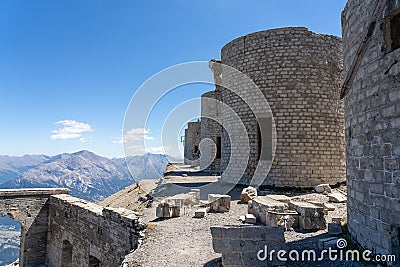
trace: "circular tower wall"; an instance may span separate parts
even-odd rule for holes
[[[332,185],[345,180],[345,153],[343,104],[338,100],[342,79],[342,48],[341,39],[335,36],[316,34],[304,28],[282,28],[253,33],[233,40],[222,48],[221,57],[222,63],[235,68],[247,75],[256,83],[266,98],[271,108],[275,122],[277,137],[275,157],[270,171],[265,178],[264,185],[298,187],[310,187],[323,183],[327,183]],[[240,182],[242,184],[249,184],[258,164],[260,155],[261,139],[259,125],[248,105],[235,94],[225,88],[221,88],[222,102],[232,108],[240,117],[247,130],[250,142],[250,155],[247,167]],[[228,135],[224,131],[222,139],[222,170],[226,167],[229,161],[231,151],[229,145]],[[230,121],[223,112],[222,121]],[[254,94],[242,88],[244,94]],[[255,98],[252,107],[258,102]],[[232,151],[233,154],[241,151]]]

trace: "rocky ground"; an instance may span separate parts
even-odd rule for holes
[[[167,219],[157,219],[155,215],[156,203],[160,200],[155,197],[153,205],[148,205],[143,211],[143,220],[149,223],[146,237],[141,246],[134,252],[127,256],[123,266],[125,267],[148,266],[206,266],[210,267],[215,266],[222,266],[221,261],[221,254],[215,253],[212,247],[212,239],[210,231],[210,226],[225,225],[240,225],[239,217],[247,213],[247,204],[240,204],[240,193],[243,188],[235,188],[229,193],[232,197],[231,208],[229,212],[225,213],[209,213],[203,219],[193,218],[195,209],[185,210],[183,215],[179,217]],[[318,250],[318,240],[328,236],[327,230],[323,230],[308,232],[295,229],[295,231],[289,231],[285,232],[285,238],[288,249],[314,249]],[[328,197],[323,194],[315,193],[311,191],[280,191],[278,192],[267,190],[259,192],[259,195],[274,194],[284,194],[291,197],[295,200],[302,201],[309,201],[328,202]],[[343,262],[331,262],[326,260],[322,262],[303,262],[287,263],[286,266],[365,266],[361,263]],[[346,220],[346,203],[334,203],[336,208],[335,211],[330,211],[326,216],[327,222],[331,222],[333,218],[342,218],[344,223]],[[163,183],[153,184],[156,191]],[[193,177],[188,176],[186,182],[193,181]],[[343,192],[344,188],[333,190]],[[184,179],[180,175],[179,180]],[[164,196],[167,195],[164,191]]]

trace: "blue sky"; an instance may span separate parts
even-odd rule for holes
[[[207,61],[212,58],[218,58],[223,45],[235,38],[249,33],[266,29],[287,26],[304,26],[317,33],[341,35],[340,16],[346,0],[282,0],[278,1],[213,0],[192,1],[182,0],[160,1],[142,1],[124,0],[114,1],[92,0],[1,0],[0,5],[0,121],[2,127],[0,133],[0,154],[16,155],[31,154],[55,154],[86,149],[107,157],[123,156],[122,144],[119,140],[122,130],[125,111],[136,89],[151,76],[169,66],[190,61]],[[146,132],[150,143],[155,149],[160,146],[159,135],[163,121],[161,114],[168,113],[173,106],[211,89],[207,84],[183,87],[168,96],[159,103]]]

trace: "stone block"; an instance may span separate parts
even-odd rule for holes
[[[309,217],[318,218],[324,217],[323,207],[321,207],[314,205],[310,203],[304,202],[299,202],[291,201],[289,204],[289,205],[292,210],[296,210],[299,214],[299,216],[305,217]]]
[[[307,202],[299,202],[291,201],[289,204],[290,207],[295,210],[299,213],[299,227],[305,230],[318,230],[325,229],[326,227],[326,221],[324,217],[324,211],[323,207],[319,207]]]
[[[221,253],[223,254],[232,252],[230,239],[222,238],[213,238],[212,240],[212,244],[213,248],[216,253]]]
[[[338,236],[342,234],[343,233],[342,231],[342,227],[340,222],[331,222],[333,223],[328,223],[328,234],[332,236]]]
[[[326,221],[324,217],[320,218],[306,217],[300,216],[299,219],[299,226],[301,229],[308,230],[321,230],[326,229]]]
[[[281,224],[283,216],[289,216],[293,218],[294,220],[293,225],[292,223],[291,227],[298,227],[298,222],[299,216],[297,211],[292,210],[288,210],[284,212],[280,212],[270,211],[268,212],[266,218],[266,225],[271,226],[283,226],[286,224]]]
[[[282,212],[284,212],[287,207],[287,204],[280,202],[266,196],[259,196],[254,199],[248,202],[248,213],[253,214],[262,224],[267,225],[268,225],[267,220],[267,216],[269,211]]]
[[[331,202],[338,203],[342,203],[347,202],[347,197],[344,195],[340,193],[336,192],[337,193],[333,193],[328,195],[330,203]]]
[[[332,204],[328,203],[324,203],[324,209],[330,211],[334,211],[336,208],[337,207]]]
[[[270,195],[265,195],[268,197],[274,200],[284,203],[288,204],[291,201],[291,197],[289,197],[285,195],[277,194],[279,195],[274,195],[268,194]]]
[[[231,267],[236,266],[242,266],[241,255],[241,253],[236,253],[230,252],[232,253],[224,253],[222,256],[222,264],[224,267],[227,266]]]
[[[227,195],[213,194],[209,194],[208,196],[208,200],[210,204],[210,211],[217,212],[228,212],[230,209],[231,196]]]
[[[324,238],[319,240],[318,243],[318,248],[321,250],[332,248],[336,248],[337,246],[337,244],[338,238],[334,237],[327,237],[329,238]]]
[[[179,217],[180,215],[180,207],[178,206],[173,205],[169,203],[163,202],[162,202],[157,206],[156,211],[156,217],[161,218],[166,218]]]
[[[257,189],[253,187],[249,186],[249,187],[243,189],[241,193],[241,197],[240,198],[242,203],[249,203],[247,202],[257,197]]]
[[[205,216],[207,213],[207,208],[199,208],[201,209],[197,209],[195,212],[195,216],[193,217],[197,218],[201,218],[205,217]]]
[[[246,214],[245,217],[245,222],[251,224],[256,224],[256,217],[252,214]]]
[[[326,192],[327,193],[331,193],[332,189],[331,191],[331,188],[329,184],[322,184],[315,186],[314,189],[317,193],[322,193]]]

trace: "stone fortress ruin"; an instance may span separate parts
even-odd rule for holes
[[[312,33],[305,28],[283,28],[258,32],[235,39],[223,47],[221,53],[221,61],[211,61],[210,66],[217,80],[222,78],[222,83],[227,74],[222,73],[221,63],[239,70],[252,79],[262,92],[269,104],[274,118],[277,136],[275,156],[269,174],[265,173],[263,185],[282,187],[310,187],[326,183],[332,185],[345,181],[345,151],[343,102],[339,100],[342,77],[342,46],[341,39],[337,37]],[[239,183],[249,185],[259,162],[262,150],[267,150],[270,155],[271,150],[266,141],[273,126],[269,117],[257,119],[248,105],[239,95],[226,88],[217,85],[216,90],[203,95],[201,113],[203,118],[200,124],[202,140],[207,138],[213,141],[202,145],[200,162],[212,162],[208,165],[200,164],[201,169],[214,173],[221,173],[226,169],[231,157],[231,153],[241,153],[241,151],[231,151],[229,136],[223,128],[232,121],[231,114],[224,112],[223,104],[233,109],[240,118],[245,127],[249,138],[250,152],[246,169]],[[188,142],[197,130],[190,123],[186,133],[185,151],[199,144]],[[253,89],[242,86],[240,94],[250,96],[254,94]],[[223,173],[223,179],[241,171],[237,168],[231,168],[229,173]],[[263,107],[263,99],[252,99],[252,105]],[[213,116],[221,119],[222,125],[211,119]],[[267,136],[262,136],[260,127],[264,129]],[[246,161],[246,155],[242,155],[242,161]],[[247,140],[242,140],[244,146]],[[268,107],[264,107],[266,113]]]
[[[220,60],[210,60],[210,68],[214,74],[216,89],[201,96],[201,121],[191,122],[185,132],[185,164],[199,167],[205,173],[221,175],[221,180],[228,182],[235,169],[225,172],[232,157],[241,158],[241,150],[235,150],[225,129],[232,119],[223,106],[229,107],[237,113],[248,134],[250,151],[249,158],[242,156],[246,166],[239,185],[251,185],[251,179],[261,161],[271,162],[270,171],[264,174],[262,185],[274,187],[294,187],[307,188],[324,184],[321,193],[332,185],[347,181],[347,215],[348,231],[353,241],[377,254],[392,254],[400,257],[400,0],[349,0],[342,14],[343,40],[334,36],[313,33],[305,28],[297,27],[267,30],[246,35],[232,41],[222,48]],[[146,226],[134,211],[104,207],[69,196],[66,189],[23,189],[19,190],[0,190],[0,216],[8,215],[22,224],[20,266],[84,266],[120,266],[126,254],[138,248]],[[283,220],[287,228],[298,226],[304,230],[326,229],[325,213],[336,208],[329,203],[306,203],[280,195],[257,196],[257,189],[248,189],[248,214],[240,219],[244,222],[259,223],[275,226],[228,227],[219,225],[211,228],[214,249],[221,254],[223,266],[255,266],[259,264],[245,246],[237,247],[243,241],[254,245],[263,244],[272,236],[272,246],[279,249],[284,241],[283,229],[278,222]],[[230,209],[231,196],[209,194],[207,204],[200,199],[200,192],[193,188],[190,193],[168,198],[157,208],[157,217],[173,217],[185,202],[203,207],[195,212],[195,217],[203,218],[209,209],[224,213]],[[258,106],[265,116],[257,117],[243,98],[223,86],[225,79],[229,80],[229,73],[224,72],[223,64],[245,73],[259,88],[270,106],[265,106],[260,99],[253,98],[251,104]],[[254,93],[244,86],[239,93],[251,99]],[[286,216],[296,217],[295,221],[285,220]],[[276,149],[269,142],[270,138],[276,142]],[[334,202],[346,202],[340,199]]]

